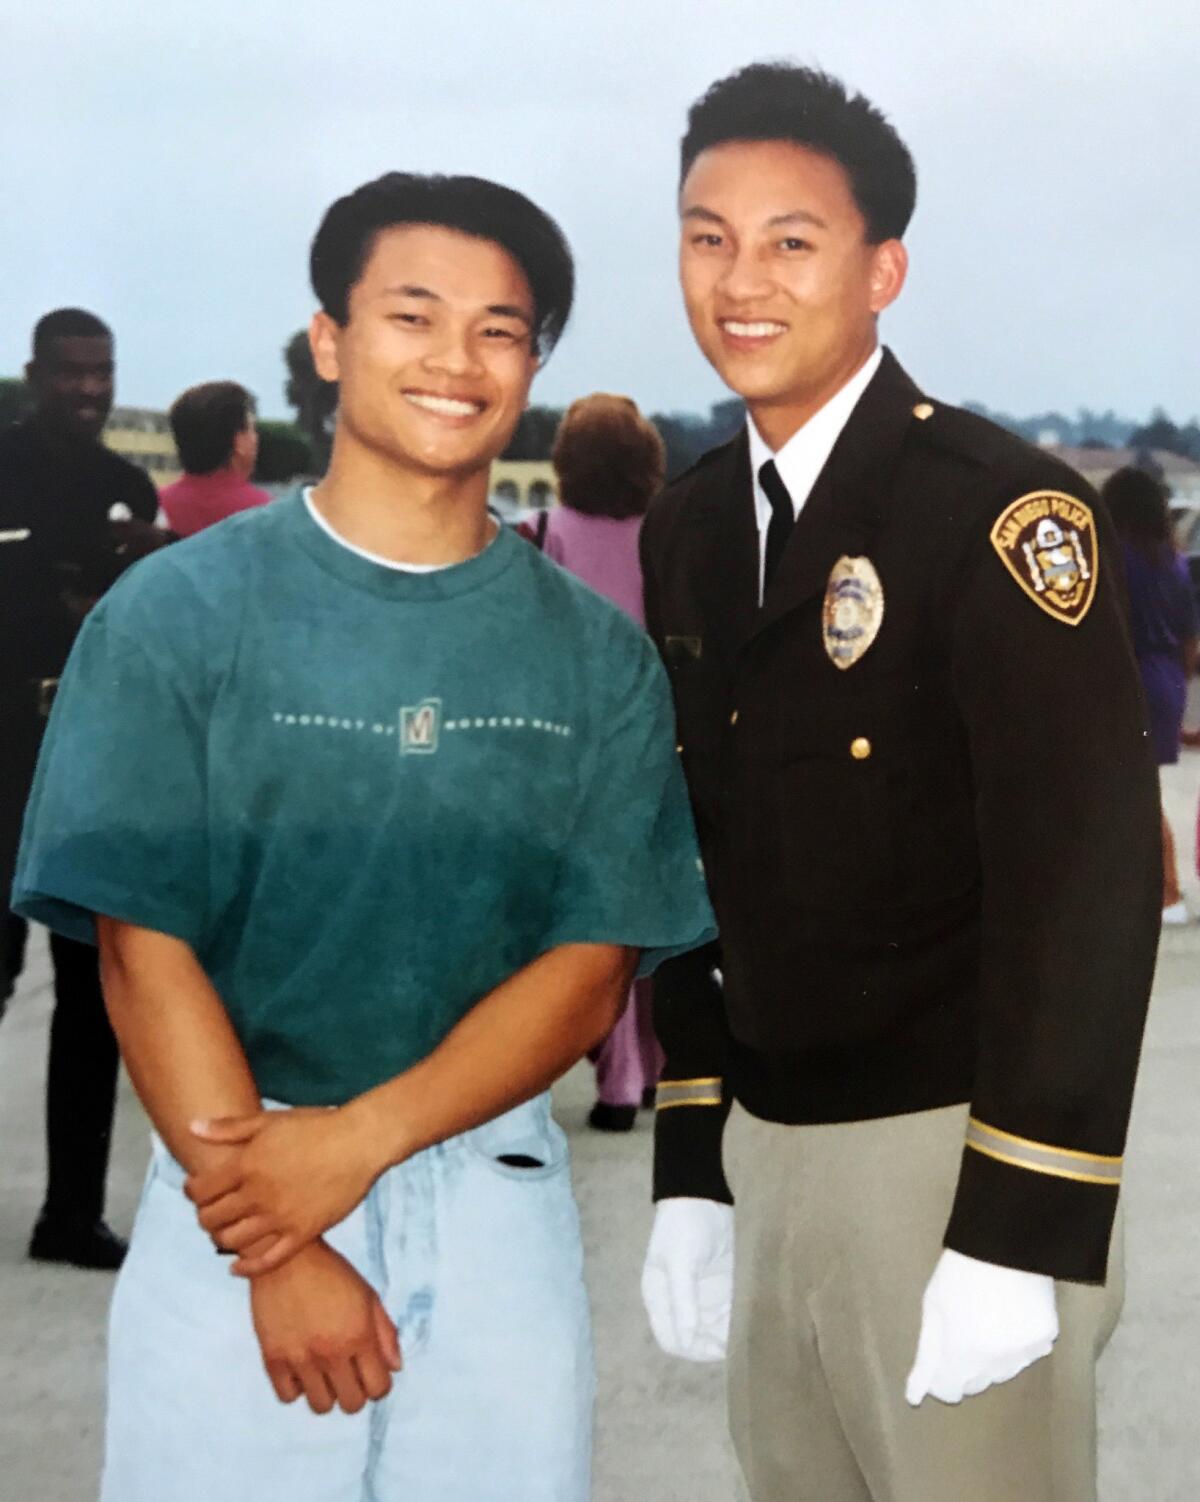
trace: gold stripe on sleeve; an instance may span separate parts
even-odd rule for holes
[[[1121,1179],[1122,1159],[1044,1144],[994,1128],[973,1117],[969,1120],[966,1138],[966,1146],[996,1160],[1028,1170],[1075,1181],[1117,1187]]]
[[[722,1102],[722,1082],[720,1076],[699,1079],[661,1081],[656,1090],[656,1109],[661,1110],[679,1106],[720,1106]]]

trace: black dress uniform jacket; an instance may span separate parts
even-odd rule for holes
[[[88,601],[102,594],[127,564],[117,552],[109,532],[108,513],[113,504],[125,504],[135,519],[152,523],[158,510],[157,492],[146,473],[98,443],[60,444],[49,442],[32,419],[0,431],[0,886],[5,910],[24,808],[55,682],[62,671]]]
[[[641,534],[648,625],[670,671],[682,756],[721,932],[720,948],[680,958],[661,971],[655,1018],[668,1057],[656,1125],[655,1195],[730,1198],[720,1167],[720,1136],[730,1100],[777,1123],[847,1122],[970,1102],[970,1120],[946,1245],[983,1260],[1071,1279],[1103,1281],[1160,920],[1161,878],[1157,787],[1125,616],[1119,554],[1097,500],[1075,471],[980,418],[927,400],[886,352],[801,512],[761,608],[758,602],[759,547],[745,433],[677,480],[651,509]],[[827,648],[826,584],[841,558],[869,559],[883,592],[879,633],[852,666],[836,666]],[[1076,587],[1074,608],[1058,612],[1044,603],[1058,567]],[[1032,519],[1053,506],[1061,521],[1047,534]]]

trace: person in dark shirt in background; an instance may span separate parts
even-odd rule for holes
[[[98,317],[81,309],[65,308],[46,314],[34,329],[32,358],[24,371],[35,401],[32,413],[0,434],[0,800],[0,879],[4,880],[3,928],[0,932],[0,1009],[10,995],[23,966],[27,926],[8,910],[8,894],[26,798],[57,681],[83,616],[125,567],[166,540],[153,523],[159,506],[155,488],[146,473],[109,450],[99,441],[115,394],[112,332]],[[117,1050],[103,1005],[95,949],[57,935],[51,938],[55,995],[47,1079],[47,1196],[28,1250],[35,1259],[109,1269],[119,1267],[125,1246],[103,1221],[104,1188],[115,1099]]]
[[[269,494],[249,483],[258,455],[255,400],[249,391],[233,381],[216,381],[195,386],[181,393],[170,409],[169,421],[185,475],[160,493],[160,501],[170,529],[180,537],[188,537],[233,514],[268,502]]]
[[[1109,477],[1101,490],[1120,538],[1129,598],[1131,632],[1146,701],[1151,741],[1158,766],[1171,765],[1178,761],[1181,727],[1187,701],[1187,684],[1196,670],[1198,627],[1196,607],[1185,560],[1177,553],[1172,540],[1167,490],[1159,479],[1144,470],[1126,466]],[[1170,926],[1186,925],[1190,915],[1180,892],[1173,837],[1164,811],[1162,819],[1163,849],[1163,923]]]

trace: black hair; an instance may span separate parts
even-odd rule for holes
[[[522,193],[487,180],[473,177],[390,172],[340,198],[326,211],[312,244],[310,262],[311,283],[324,311],[340,325],[347,323],[349,293],[361,275],[379,231],[398,225],[425,224],[444,227],[498,244],[517,262],[529,282],[535,306],[534,349],[541,357],[549,354],[560,336],[570,313],[574,290],[574,265],[568,243],[556,222]]]
[[[256,406],[253,395],[239,384],[231,381],[217,381],[197,385],[183,392],[172,405],[168,414],[171,429],[183,469],[192,476],[212,473],[228,464],[233,454],[235,439],[247,426]]]
[[[111,330],[99,317],[82,308],[66,307],[48,312],[39,319],[34,328],[32,338],[32,357],[35,362],[48,355],[50,342],[61,337],[105,337],[111,342],[113,338]]]
[[[1119,537],[1152,558],[1168,559],[1174,552],[1169,506],[1169,490],[1160,478],[1140,467],[1127,466],[1112,473],[1102,485],[1100,494],[1109,511]]]
[[[761,62],[750,65],[712,84],[703,96],[692,105],[681,147],[681,185],[701,151],[729,141],[790,141],[834,160],[845,170],[856,205],[864,218],[868,243],[903,237],[916,202],[916,172],[910,152],[886,117],[861,94],[850,94],[839,80],[823,72],[787,62]]]

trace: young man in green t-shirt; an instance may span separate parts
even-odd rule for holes
[[[550,1118],[545,1089],[612,1026],[634,971],[713,936],[662,676],[651,644],[625,617],[493,522],[486,508],[489,465],[510,439],[538,365],[564,327],[573,291],[571,256],[555,224],[519,193],[476,179],[388,175],[333,204],[312,246],[314,361],[340,397],[331,469],[316,488],[231,519],[140,566],[90,615],[62,682],[27,815],[14,906],[72,936],[98,939],[108,1007],[133,1081],[157,1130],[154,1159],[112,1311],[105,1501],[210,1502],[214,1496],[392,1502],[582,1502],[588,1491],[592,1372],[578,1230],[562,1133]]]

